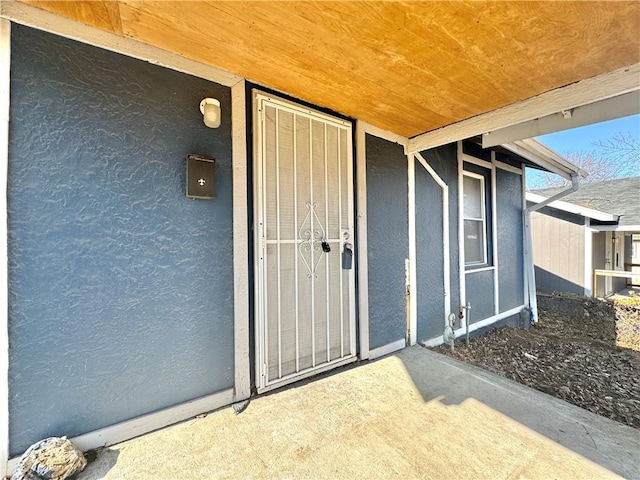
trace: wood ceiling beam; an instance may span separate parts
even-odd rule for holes
[[[471,137],[550,115],[631,92],[640,89],[640,62],[636,64],[552,90],[528,99],[422,134],[409,139],[407,150],[411,152],[418,152]]]
[[[516,140],[530,138],[550,133],[571,129],[633,115],[640,114],[640,89],[628,93],[546,116],[486,133],[482,137],[482,148],[487,148]]]

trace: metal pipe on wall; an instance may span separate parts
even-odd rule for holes
[[[526,208],[523,213],[523,223],[525,231],[525,268],[527,272],[527,284],[529,300],[529,304],[531,311],[531,323],[537,323],[538,318],[534,260],[533,255],[533,244],[531,226],[531,213],[540,209],[578,190],[580,186],[579,175],[571,175],[571,186],[555,195],[552,196],[541,202]]]

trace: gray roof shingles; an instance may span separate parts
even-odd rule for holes
[[[559,199],[562,201],[620,216],[619,226],[640,225],[640,176],[606,181],[581,184],[579,190]],[[549,197],[567,188],[565,187],[536,190],[532,192],[543,196]]]

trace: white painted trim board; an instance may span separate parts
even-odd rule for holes
[[[496,159],[496,155],[495,151],[491,151],[491,162],[492,166],[491,171],[491,193],[492,229],[492,251],[494,271],[493,273],[494,291],[494,314],[499,314],[499,285],[498,236],[497,213],[497,182]]]
[[[380,347],[375,348],[370,351],[370,359],[372,360],[389,354],[400,350],[406,347],[406,341],[401,339]]]
[[[359,121],[362,125],[364,129],[365,133],[402,145],[406,148],[408,142],[408,138],[386,130],[380,128],[363,121]]]
[[[357,207],[356,214],[358,242],[357,254],[359,318],[359,352],[361,360],[369,358],[369,313],[368,290],[367,213],[366,161],[366,125],[360,121],[356,121],[356,171]]]
[[[3,265],[0,275],[0,477],[7,473],[6,469],[9,449],[9,407],[8,403],[9,395],[9,384],[8,371],[9,363],[8,300],[8,257],[7,246],[8,242],[7,219],[7,194],[8,152],[10,101],[10,62],[11,58],[10,43],[11,24],[8,20],[0,19],[0,87],[0,261]]]
[[[639,89],[638,80],[640,73],[640,62],[613,71],[579,81],[497,109],[427,132],[409,139],[408,152],[416,152],[432,148],[542,117],[564,110],[568,110],[630,92]]]
[[[518,175],[522,175],[523,173],[523,169],[521,168],[515,167],[497,160],[494,163],[497,168],[514,173]]]
[[[231,89],[232,129],[232,174],[233,196],[233,251],[234,273],[234,359],[235,379],[234,383],[235,401],[243,400],[250,397],[250,376],[249,299],[248,205],[247,184],[247,164],[246,111],[245,82],[237,82]]]
[[[536,137],[543,135],[616,119],[640,113],[640,91],[636,90],[617,96],[578,107],[570,110],[570,117],[566,118],[562,112],[555,113],[483,134],[482,141],[483,148],[488,148],[517,140]]]
[[[417,250],[416,227],[416,194],[415,171],[415,155],[409,154],[407,158],[408,202],[408,236],[409,258],[409,302],[407,314],[408,328],[408,345],[415,345],[417,341]]]
[[[444,314],[444,326],[446,327],[451,310],[450,299],[451,286],[450,263],[450,236],[449,213],[449,191],[448,186],[420,153],[414,154],[414,156],[437,184],[441,188],[442,200],[442,223],[443,266]]]
[[[524,305],[517,307],[477,322],[471,323],[469,326],[469,331],[470,333],[481,328],[488,326],[498,321],[520,313],[525,306],[526,305]],[[444,344],[443,336],[437,336],[420,342],[423,346],[430,347],[438,346]],[[465,327],[460,327],[454,331],[456,338],[463,337],[466,333]]]
[[[210,395],[153,413],[145,415],[88,433],[71,438],[69,439],[83,452],[92,449],[116,444],[154,431],[191,418],[199,414],[212,411],[233,403],[234,389],[229,389],[218,393]],[[19,461],[19,457],[14,457],[8,463],[7,470],[12,471]]]

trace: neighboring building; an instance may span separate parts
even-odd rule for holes
[[[8,263],[7,282],[0,287],[4,316],[0,315],[0,443],[0,470],[5,468],[33,442],[52,435],[69,435],[82,450],[111,444],[348,363],[375,358],[416,343],[438,345],[452,316],[456,335],[483,328],[536,316],[524,186],[525,167],[533,165],[574,179],[584,173],[540,144],[507,129],[542,125],[561,110],[631,93],[638,80],[638,51],[623,47],[637,37],[633,3],[601,7],[549,4],[544,10],[515,2],[476,3],[348,2],[2,2],[0,24],[0,105],[3,115],[0,158],[7,194],[0,197],[0,211],[8,213],[0,237]],[[582,20],[591,13],[598,15],[597,29]]]
[[[537,288],[543,292],[564,292],[593,295],[594,269],[625,271],[637,271],[640,266],[638,255],[638,243],[640,239],[640,177],[634,177],[582,184],[578,190],[532,214],[532,224],[536,281]],[[608,296],[632,284],[638,284],[639,277],[632,278],[598,277],[596,296]],[[529,204],[535,204],[560,192],[562,187],[527,192],[526,198]]]

